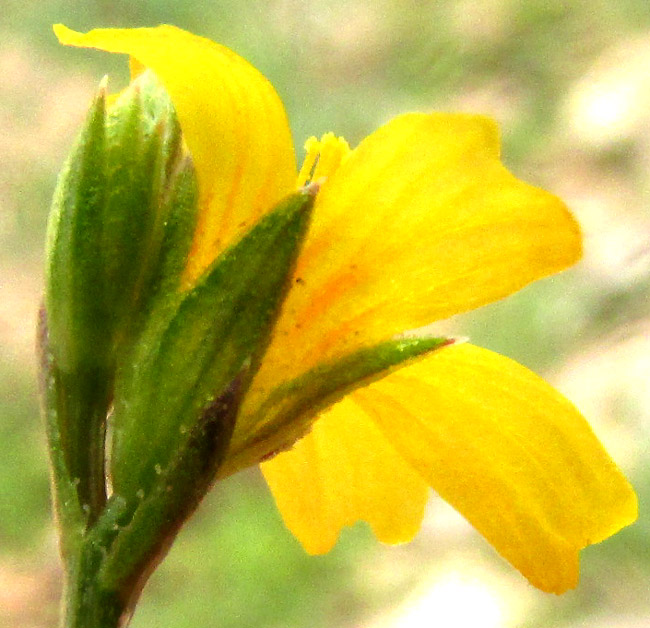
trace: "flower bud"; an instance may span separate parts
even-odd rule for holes
[[[46,307],[48,318],[50,348],[59,368],[70,373],[79,369],[98,368],[112,372],[117,353],[138,320],[137,314],[145,309],[153,288],[154,270],[158,264],[169,205],[166,201],[173,192],[182,158],[180,132],[171,103],[153,75],[147,72],[139,77],[107,107],[105,84],[101,86],[76,145],[59,179],[48,228]]]

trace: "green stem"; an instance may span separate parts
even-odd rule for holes
[[[129,514],[127,504],[121,497],[109,500],[103,512],[92,528],[86,531],[76,549],[75,555],[66,563],[66,585],[63,600],[62,628],[122,628],[127,625],[144,582],[141,578],[136,564],[127,571],[127,577],[119,581],[114,580],[109,582],[102,576],[113,544],[122,531],[121,525]]]
[[[101,547],[91,543],[83,546],[77,560],[71,565],[67,575],[63,602],[64,606],[61,621],[61,628],[122,628],[127,625],[129,617],[127,610],[128,602],[120,592],[103,588],[99,576],[103,555]]]

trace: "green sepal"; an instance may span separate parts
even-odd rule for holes
[[[180,290],[181,278],[185,268],[195,232],[198,207],[198,187],[194,168],[190,156],[186,153],[179,158],[174,169],[169,176],[168,183],[161,196],[162,213],[165,217],[164,230],[157,261],[153,265],[153,272],[150,278],[147,297],[142,305],[142,320],[151,314],[153,310],[160,310],[161,300],[177,301]]]
[[[196,424],[215,401],[223,394],[236,378],[244,377],[244,387],[256,369],[268,339],[278,310],[289,284],[289,277],[307,226],[313,199],[312,191],[300,191],[290,196],[265,217],[238,242],[217,258],[193,287],[179,296],[176,303],[171,299],[164,299],[156,306],[116,382],[113,418],[114,434],[111,477],[114,491],[128,499],[138,496],[146,497],[177,456],[181,455]]]
[[[154,296],[161,290],[161,263],[168,276],[173,267],[163,261],[171,256],[180,261],[173,268],[175,282],[179,281],[195,225],[197,207],[196,176],[189,156],[182,148],[181,130],[168,95],[154,74],[148,71],[138,76],[110,108],[107,125],[108,145],[108,178],[110,189],[104,211],[101,254],[104,271],[106,308],[111,314],[115,332],[113,343],[117,361],[133,340],[149,313]]]
[[[182,449],[167,468],[160,475],[152,490],[145,496],[132,501],[128,518],[122,518],[114,528],[119,531],[109,548],[99,578],[102,586],[108,589],[119,589],[136,574],[148,575],[151,564],[161,560],[180,527],[196,508],[214,481],[215,475],[227,452],[229,440],[233,430],[240,401],[245,389],[246,373],[242,373],[231,384],[223,394],[206,409],[192,429]]]
[[[101,219],[102,226],[101,237],[95,255],[101,268],[103,306],[111,333],[112,348],[116,350],[135,323],[134,318],[141,309],[153,262],[157,259],[165,217],[161,214],[160,191],[163,185],[164,169],[162,150],[164,142],[164,123],[153,129],[143,106],[140,82],[131,85],[110,109],[107,124],[107,181],[108,189]]]
[[[318,413],[340,400],[351,392],[384,377],[412,360],[454,343],[453,339],[443,337],[413,336],[393,339],[371,347],[361,349],[330,363],[321,364],[302,375],[277,387],[272,391],[253,416],[238,417],[237,438],[232,440],[228,458],[218,473],[221,478],[244,468],[254,465],[290,447],[309,430]]]
[[[107,192],[106,167],[106,90],[103,82],[89,111],[82,131],[59,177],[48,222],[46,288],[46,301],[50,347],[58,367],[67,372],[74,372],[83,366],[105,364],[110,346],[110,334],[107,329],[102,290],[103,283],[101,266],[97,262],[97,253],[101,239],[102,217]]]
[[[40,337],[44,343],[41,378],[48,384],[44,387],[44,402],[50,445],[57,458],[53,460],[53,472],[62,476],[54,479],[55,488],[66,493],[65,497],[57,496],[59,507],[67,509],[77,518],[79,511],[88,522],[99,512],[105,501],[105,481],[103,471],[103,441],[105,418],[109,408],[112,371],[109,358],[111,341],[102,299],[102,271],[96,261],[97,243],[101,235],[101,216],[106,198],[106,84],[102,84],[87,116],[85,124],[58,181],[48,227],[47,270],[45,303],[46,309],[42,316]],[[76,504],[72,505],[67,489],[71,483],[76,493]]]

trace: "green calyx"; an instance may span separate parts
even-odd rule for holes
[[[61,469],[55,478],[55,500],[59,510],[76,502],[78,519],[88,525],[97,518],[106,500],[105,456],[104,447],[107,415],[112,402],[114,381],[120,357],[132,343],[161,284],[170,284],[169,273],[183,270],[175,260],[186,257],[196,215],[196,183],[190,160],[183,154],[180,129],[168,97],[153,75],[145,72],[109,106],[104,81],[98,90],[78,139],[60,175],[48,223],[45,311],[42,323],[43,363],[48,365],[43,378],[51,442],[58,442],[53,467]],[[57,495],[76,494],[76,501]]]
[[[313,196],[306,192],[297,192],[289,197],[264,218],[239,242],[219,256],[191,289],[156,305],[116,381],[113,420],[115,438],[111,457],[113,489],[125,496],[145,496],[156,484],[158,479],[183,451],[197,425],[215,411],[215,404],[235,384],[239,392],[231,399],[240,399],[258,366],[288,284],[288,280],[308,223]]]
[[[41,378],[53,478],[53,491],[67,580],[64,624],[75,628],[110,625],[125,621],[152,566],[162,557],[176,533],[210,487],[228,451],[240,403],[264,353],[306,231],[314,198],[314,189],[299,190],[282,201],[236,243],[220,255],[189,290],[181,285],[197,221],[197,180],[168,97],[151,74],[145,73],[109,105],[103,85],[89,110],[86,123],[60,177],[49,221],[45,304],[40,318]]]
[[[213,483],[226,456],[241,401],[261,359],[286,289],[309,219],[314,196],[299,191],[281,203],[236,244],[220,256],[191,289],[158,295],[141,330],[118,369],[113,394],[112,430],[113,438],[110,466],[112,493],[82,542],[79,555],[96,569],[91,583],[100,599],[117,594],[127,609],[132,606],[153,565],[162,558],[179,529]]]
[[[115,99],[108,99],[102,84],[58,182],[48,226],[46,293],[39,326],[42,389],[53,477],[54,500],[68,582],[66,617],[86,617],[104,605],[114,619],[129,610],[147,573],[211,485],[225,457],[241,401],[264,353],[307,227],[315,190],[297,191],[276,206],[239,241],[221,254],[189,290],[181,285],[196,226],[198,192],[195,173],[169,99],[153,75],[145,72]]]
[[[260,220],[241,240],[222,253],[189,290],[180,286],[196,224],[197,186],[190,158],[183,153],[180,132],[168,101],[151,75],[141,77],[108,108],[103,87],[94,102],[81,135],[59,181],[49,226],[46,298],[40,326],[43,394],[54,481],[54,494],[67,573],[81,588],[68,591],[69,616],[82,616],[84,604],[116,606],[110,613],[122,613],[137,594],[140,583],[213,482],[227,452],[241,400],[261,360],[305,234],[314,198],[313,190],[296,191]],[[105,442],[110,421],[111,442]]]

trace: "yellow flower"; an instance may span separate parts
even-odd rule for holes
[[[84,35],[56,26],[61,43],[131,55],[133,72],[149,67],[159,76],[172,98],[199,181],[199,221],[185,275],[186,287],[222,252],[286,195],[310,179],[320,185],[309,232],[298,259],[292,282],[262,364],[242,405],[222,477],[289,447],[261,465],[286,524],[311,554],[329,551],[342,528],[360,519],[368,521],[380,541],[391,543],[407,542],[418,532],[430,486],[462,513],[488,541],[537,588],[558,593],[577,585],[579,549],[602,540],[636,520],[636,496],[575,407],[537,376],[505,357],[468,344],[454,343],[403,364],[325,408],[305,408],[297,429],[270,430],[264,404],[278,388],[318,368],[413,329],[502,298],[535,280],[561,270],[581,257],[580,228],[558,198],[517,180],[500,164],[497,126],[482,116],[451,114],[406,114],[393,119],[350,152],[345,142],[330,135],[308,141],[306,166],[297,174],[290,132],[282,104],[266,78],[227,48],[170,26],[125,30],[94,30]]]

